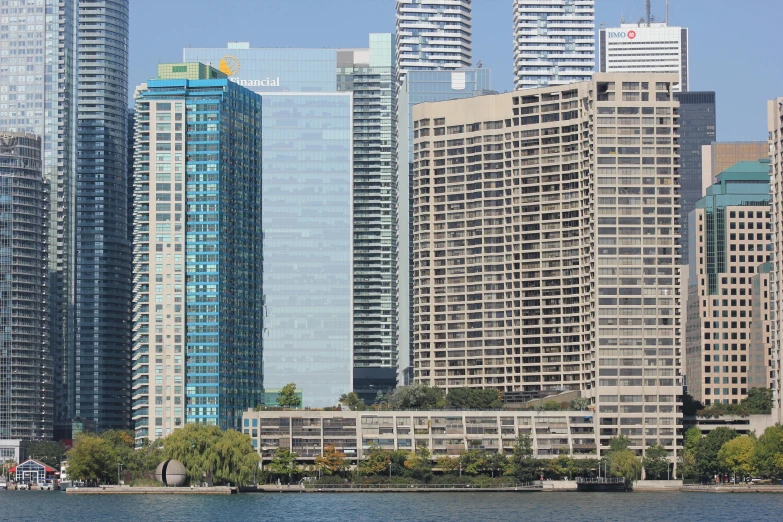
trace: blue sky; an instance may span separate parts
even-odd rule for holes
[[[220,47],[231,41],[249,41],[253,47],[366,47],[369,32],[394,32],[394,0],[132,0],[131,5],[130,75],[131,89],[155,74],[157,62],[181,61],[183,47]],[[717,94],[718,139],[722,141],[766,140],[766,100],[783,95],[783,68],[775,59],[781,48],[779,24],[783,18],[783,0],[670,0],[670,24],[690,28],[691,90],[715,90]],[[484,66],[492,69],[494,88],[499,91],[512,90],[512,0],[473,0],[473,37],[474,63],[480,59]],[[644,15],[644,0],[597,0],[596,23],[618,24],[621,14],[631,21]],[[665,16],[665,0],[653,0],[653,15]]]

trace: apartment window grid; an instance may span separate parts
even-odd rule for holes
[[[260,97],[226,80],[190,83],[172,78],[150,82],[150,87],[139,95],[136,106],[136,167],[134,261],[134,417],[137,439],[162,437],[188,422],[238,428],[240,412],[249,405],[261,403],[261,329],[260,124]],[[231,287],[233,298],[226,300],[226,289]],[[183,95],[171,97],[171,90],[181,90]]]
[[[536,0],[515,0],[513,20],[514,26],[514,69],[516,88],[521,89],[554,85],[561,85],[590,79],[595,66],[594,0],[556,0],[544,3]]]
[[[414,109],[414,291],[415,380],[442,387],[493,386],[505,391],[521,390],[523,385],[536,385],[540,391],[581,388],[594,395],[605,426],[601,428],[602,441],[621,433],[631,437],[634,446],[643,447],[655,439],[670,447],[676,444],[672,433],[679,423],[677,405],[681,391],[679,331],[679,213],[677,155],[677,102],[672,99],[672,81],[648,81],[627,75],[616,77],[627,81],[599,81],[563,88],[521,93],[496,121],[469,120],[457,111],[434,111],[435,105]],[[594,158],[589,157],[590,144],[598,144]]]

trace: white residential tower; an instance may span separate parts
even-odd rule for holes
[[[591,80],[595,64],[595,35],[594,0],[513,0],[514,48],[514,72],[516,89],[520,89],[567,84],[574,82]]]

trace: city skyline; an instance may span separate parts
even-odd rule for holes
[[[136,0],[131,6],[131,55],[130,84],[135,85],[147,79],[147,64],[180,60],[183,47],[222,47],[228,41],[251,41],[257,47],[325,48],[364,47],[369,32],[394,32],[395,0],[335,0],[325,3],[306,0],[284,3],[237,0],[231,1],[232,9],[220,11],[225,23],[210,26],[208,32],[199,18],[207,8],[206,0],[192,2],[203,7],[181,11],[175,2],[163,4],[150,0]],[[755,2],[756,10],[734,10],[731,0],[671,0],[670,5],[670,24],[689,28],[691,52],[690,91],[714,90],[721,109],[718,115],[718,141],[766,140],[766,100],[778,97],[777,86],[783,84],[783,71],[764,67],[763,55],[756,50],[772,48],[777,21],[783,13],[783,3],[767,0]],[[513,43],[512,0],[483,0],[472,8],[473,66],[480,62],[493,70],[493,87],[500,92],[513,90]],[[596,33],[603,22],[608,27],[619,26],[621,15],[629,22],[644,16],[644,0],[597,0],[596,5]],[[664,0],[653,0],[652,11],[659,21],[665,17]],[[166,13],[183,20],[177,31],[169,30]],[[302,24],[301,9],[308,8],[307,19],[319,22]],[[742,33],[742,38],[729,38],[739,28],[753,28]],[[145,37],[155,33],[154,42]]]

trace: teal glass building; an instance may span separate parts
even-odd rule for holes
[[[264,385],[271,389],[278,389],[293,381],[302,392],[304,406],[335,406],[340,395],[351,391],[353,375],[354,301],[353,287],[354,195],[352,126],[353,98],[351,92],[337,92],[337,52],[332,49],[253,49],[246,43],[233,43],[227,48],[185,48],[183,61],[209,63],[226,73],[235,84],[243,85],[261,95],[262,113],[259,119],[262,130],[263,207]]]
[[[263,403],[262,330],[262,291],[261,100],[258,95],[228,79],[225,75],[203,64],[159,64],[157,78],[137,88],[135,108],[133,350],[133,417],[137,440],[160,438],[188,422],[238,429],[242,411]]]
[[[770,198],[770,160],[739,162],[720,173],[688,215],[690,257],[688,281],[685,365],[688,393],[704,404],[739,404],[751,388],[771,386],[775,372],[770,332],[771,296],[770,266],[773,243]]]

